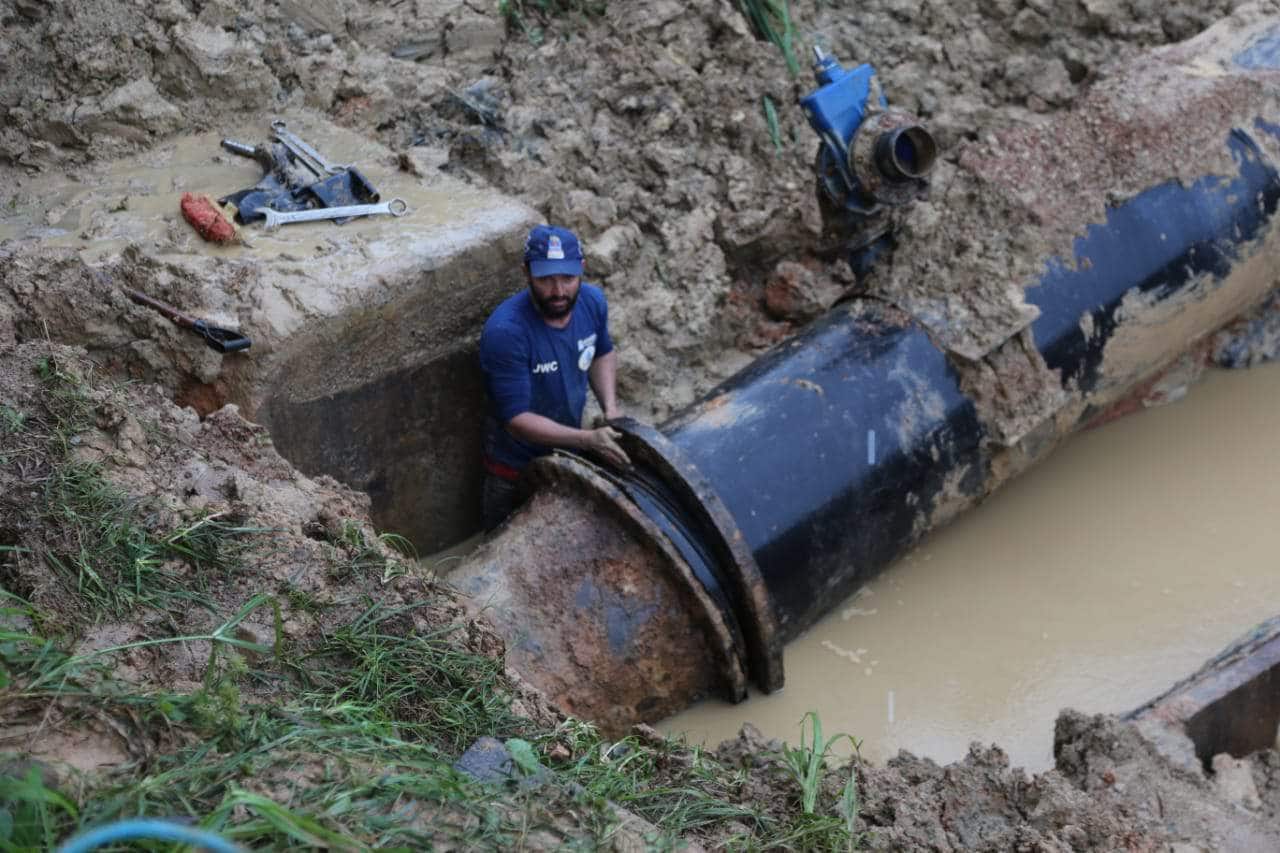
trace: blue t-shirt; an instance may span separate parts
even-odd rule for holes
[[[521,441],[509,433],[505,425],[520,413],[533,412],[570,427],[580,428],[588,385],[588,370],[595,358],[608,354],[614,349],[608,331],[606,298],[599,288],[583,282],[569,323],[561,330],[548,325],[538,312],[527,289],[508,298],[496,308],[484,326],[480,343],[480,360],[485,379],[490,415],[486,420],[484,450],[489,459],[520,471],[533,457],[549,453],[551,448]]]

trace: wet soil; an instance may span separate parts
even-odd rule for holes
[[[362,135],[379,139],[419,170],[441,169],[515,194],[549,219],[577,228],[587,243],[590,276],[606,283],[622,348],[622,394],[638,415],[661,416],[685,404],[794,327],[762,312],[764,284],[778,262],[809,262],[827,288],[844,286],[830,267],[813,189],[813,139],[793,101],[810,88],[806,46],[819,42],[848,62],[874,62],[892,103],[921,112],[943,143],[942,180],[970,142],[986,139],[994,128],[1031,127],[1081,100],[1108,72],[1144,49],[1191,36],[1240,4],[1231,2],[1040,4],[880,0],[851,10],[809,1],[792,4],[801,72],[793,78],[779,52],[756,39],[732,3],[612,5],[603,16],[529,17],[540,39],[509,28],[492,10],[459,0],[371,3],[168,2],[145,8],[115,0],[52,7],[10,0],[0,4],[0,64],[11,71],[0,86],[0,161],[14,169],[0,194],[0,208],[26,192],[22,175],[54,168],[72,172],[152,147],[177,132],[210,130],[299,107],[320,111]],[[947,208],[960,215],[983,200],[947,192]],[[765,98],[778,116],[776,139],[766,119]],[[917,216],[917,228],[931,220],[926,206]]]
[[[622,361],[621,392],[631,412],[658,418],[685,404],[793,330],[808,314],[765,290],[802,281],[821,304],[850,284],[823,232],[812,185],[813,138],[792,103],[811,86],[806,74],[791,77],[779,52],[755,39],[733,3],[612,3],[603,17],[528,18],[541,38],[501,20],[491,5],[453,0],[279,2],[43,3],[0,0],[1,209],[19,207],[42,172],[91,173],[127,156],[144,155],[174,136],[270,118],[289,109],[309,109],[392,149],[402,168],[498,188],[584,236],[590,275],[608,288]],[[101,260],[46,246],[36,237],[0,245],[0,399],[17,410],[32,400],[32,364],[50,356],[73,371],[80,355],[57,345],[88,346],[107,375],[159,383],[92,393],[101,418],[81,450],[136,500],[154,503],[159,521],[189,522],[203,512],[242,513],[283,532],[280,549],[222,592],[229,607],[253,590],[300,586],[309,595],[403,600],[422,579],[332,579],[317,573],[348,517],[365,526],[367,500],[329,480],[303,478],[277,455],[261,429],[222,404],[238,392],[216,356],[167,335],[150,346],[142,315],[118,298],[93,299],[96,270],[163,283],[175,296],[202,288],[133,247]],[[1280,803],[1280,760],[1267,751],[1247,765],[1259,796],[1229,795],[1156,757],[1131,729],[1110,719],[1068,715],[1058,723],[1057,770],[1031,778],[1010,766],[998,748],[979,749],[949,768],[904,755],[879,768],[859,768],[862,826],[877,849],[961,849],[1264,849],[1277,847],[1270,824]],[[1058,6],[1041,2],[949,3],[878,0],[850,8],[803,0],[791,6],[803,46],[820,41],[848,62],[875,62],[892,101],[927,118],[944,145],[943,186],[970,143],[989,144],[994,127],[1034,130],[1102,85],[1113,68],[1143,50],[1191,36],[1242,3],[1095,0]],[[120,756],[117,734],[69,714],[42,742],[43,757]],[[7,542],[39,542],[43,528],[20,497],[42,474],[8,461],[0,526]],[[770,780],[778,765],[775,751],[748,736],[728,750],[752,771],[745,797],[767,809],[795,807]],[[59,580],[13,551],[3,562],[4,585],[57,614],[66,606]],[[124,661],[141,683],[183,684],[200,678],[190,652],[157,652]],[[303,641],[324,631],[323,619],[286,612],[283,630]],[[147,624],[100,626],[85,643],[148,636]],[[983,244],[975,274],[998,269],[1015,242]],[[946,193],[948,217],[980,210],[982,194]],[[480,621],[465,633],[477,650],[500,655],[500,644]],[[950,264],[956,245],[944,242],[911,264]],[[520,698],[520,712],[539,718],[552,713],[531,693]],[[247,310],[230,286],[215,307],[236,316]],[[922,206],[908,227],[927,232],[938,209]],[[438,619],[466,619],[444,591]],[[37,712],[5,708],[5,731]],[[1275,14],[1275,3],[1257,3],[1246,14]]]

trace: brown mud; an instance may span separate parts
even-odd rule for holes
[[[807,71],[791,78],[778,51],[755,39],[733,3],[611,3],[604,16],[536,20],[540,41],[502,20],[491,5],[462,0],[136,3],[114,0],[61,4],[0,0],[0,225],[8,223],[49,173],[91,183],[124,158],[149,156],[178,134],[217,133],[293,111],[315,112],[392,152],[395,169],[498,189],[584,236],[592,277],[608,288],[621,357],[621,391],[628,410],[655,419],[683,406],[832,303],[852,282],[823,231],[813,190],[813,137],[792,104],[811,87]],[[284,633],[303,647],[364,596],[395,605],[428,593],[439,605],[420,614],[421,628],[463,620],[462,643],[472,652],[501,657],[501,642],[442,585],[394,570],[334,576],[329,570],[350,523],[372,544],[367,498],[325,478],[304,478],[276,453],[264,431],[224,404],[254,400],[259,383],[129,303],[105,282],[141,282],[212,317],[254,324],[254,263],[211,263],[216,287],[154,257],[155,243],[190,245],[191,236],[172,211],[164,228],[106,257],[83,257],[74,247],[46,245],[56,218],[0,244],[0,400],[16,411],[36,411],[33,365],[45,359],[70,373],[135,380],[124,389],[90,382],[93,424],[75,454],[98,465],[131,499],[152,506],[158,530],[220,513],[275,530],[272,547],[251,559],[249,573],[215,587],[219,603],[234,611],[252,591],[321,598],[335,609],[322,618],[302,608],[282,613]],[[961,165],[1036,134],[1054,114],[1107,89],[1112,71],[1146,50],[1188,38],[1239,7],[1241,22],[1277,13],[1276,3],[1085,0],[1076,3],[876,0],[851,8],[804,0],[791,7],[804,46],[819,41],[846,62],[874,62],[892,103],[918,112],[938,134],[944,153],[934,194],[900,223],[920,252],[900,259],[874,285],[910,304],[912,282],[948,271],[938,299],[957,312],[949,329],[957,353],[1017,364],[1026,306],[1002,284],[1030,276],[1009,259],[1028,254],[1017,233],[984,233],[988,215],[1014,222],[1064,218],[1074,200],[1097,209],[1108,199],[1073,199],[1066,184],[1024,210],[985,211],[993,195],[958,176]],[[1266,750],[1245,763],[1256,796],[1168,763],[1128,723],[1067,713],[1057,724],[1057,769],[1034,777],[1010,767],[998,747],[981,747],[948,768],[903,754],[882,768],[859,766],[860,827],[874,849],[987,850],[1252,850],[1280,848],[1280,757]],[[35,756],[91,769],[157,750],[164,731],[121,732],[74,709],[5,706],[2,749],[23,748],[35,732]],[[16,451],[0,467],[2,544],[57,548],[27,502],[48,471]],[[0,565],[4,587],[74,624],[65,579],[8,551]],[[781,808],[776,750],[748,734],[720,751],[748,771],[739,796],[766,809]],[[137,684],[198,685],[206,653],[159,646],[119,663]],[[1119,161],[1112,165],[1117,198],[1178,174],[1176,161],[1135,173]],[[84,649],[150,636],[158,627],[125,621],[83,635]],[[544,700],[515,686],[517,713],[541,723],[556,719]],[[210,627],[195,609],[174,629],[197,633]],[[714,846],[731,832],[720,826],[691,839]],[[777,109],[777,135],[772,137],[764,104]],[[1066,151],[1092,143],[1086,127]],[[1001,415],[1017,435],[1020,410]],[[250,620],[245,630],[266,635],[270,626]],[[385,568],[395,557],[372,543]],[[1240,323],[1275,326],[1262,314]]]
[[[621,341],[623,395],[638,414],[660,416],[679,408],[795,327],[760,310],[769,270],[781,262],[809,264],[817,292],[844,290],[839,273],[832,274],[813,190],[811,133],[792,103],[812,86],[807,70],[792,78],[779,52],[755,39],[732,3],[615,5],[603,16],[551,20],[541,45],[508,30],[496,13],[459,0],[393,4],[228,2],[157,4],[149,9],[113,0],[53,7],[11,0],[0,4],[2,66],[0,160],[15,168],[0,195],[0,211],[24,197],[24,174],[55,168],[73,174],[152,147],[175,133],[217,129],[294,109],[315,110],[401,154],[406,169],[447,171],[516,195],[546,217],[578,229],[588,245],[591,276],[607,284]],[[993,140],[995,129],[1033,128],[1054,112],[1080,102],[1115,66],[1147,49],[1189,37],[1241,4],[1236,2],[1030,4],[885,0],[860,6],[855,15],[820,2],[792,4],[801,45],[821,42],[848,62],[873,61],[892,103],[918,111],[938,134],[944,151],[934,203],[920,206],[905,227],[933,232],[982,210],[983,197],[948,183],[967,142]],[[967,270],[956,282],[1009,280],[1006,259],[1019,248],[981,235],[981,217],[909,260],[894,279],[955,264],[957,246],[967,250]],[[119,306],[104,312],[91,304],[69,306],[68,334],[93,348],[94,326],[111,325]],[[779,133],[775,146],[761,105],[766,97],[775,105]],[[146,371],[173,387],[175,380],[157,365]],[[209,305],[245,316],[251,306]],[[1262,14],[1274,4],[1250,4]]]

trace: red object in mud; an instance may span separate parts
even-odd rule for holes
[[[236,229],[223,214],[214,201],[206,195],[198,195],[184,192],[180,204],[183,216],[205,240],[217,243],[225,243],[233,241],[236,237]]]

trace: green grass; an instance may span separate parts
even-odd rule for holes
[[[775,45],[783,55],[790,75],[794,77],[799,74],[800,66],[796,53],[796,35],[790,12],[789,0],[738,0],[739,8],[750,23],[757,37]]]
[[[207,515],[165,530],[158,510],[131,498],[107,479],[105,466],[79,459],[80,437],[110,402],[90,393],[73,364],[42,357],[34,366],[40,380],[38,405],[0,412],[0,434],[21,458],[19,474],[36,488],[22,542],[2,545],[3,581],[54,575],[67,595],[52,594],[44,585],[28,600],[0,587],[0,702],[6,723],[74,729],[85,723],[123,738],[135,760],[101,776],[79,777],[62,769],[54,779],[29,774],[30,762],[0,757],[0,849],[50,849],[74,831],[131,815],[186,817],[248,846],[419,849],[443,838],[459,846],[506,847],[530,821],[451,769],[452,760],[480,734],[517,735],[527,723],[513,716],[500,662],[467,651],[424,603],[392,608],[371,601],[353,616],[350,603],[285,585],[279,598],[265,590],[237,592],[268,555],[249,534],[264,532],[221,514]],[[412,546],[402,537],[366,535],[361,524],[348,520],[329,544],[339,573],[368,572],[385,582],[407,570],[407,560],[387,556],[388,548],[412,558]],[[187,693],[129,684],[116,676],[117,663],[144,660],[163,647],[208,648],[203,682]],[[132,615],[147,638],[71,655],[87,623]],[[281,602],[311,614],[324,613],[336,623],[292,648],[284,636]],[[192,604],[214,613],[210,629],[165,631],[165,625],[189,624]],[[275,631],[265,639],[244,630],[246,620],[265,611]],[[228,611],[221,608],[231,593],[248,597]],[[448,816],[443,826],[427,818],[434,810]]]
[[[779,756],[778,795],[770,805],[741,800],[749,774],[670,740],[656,746],[631,737],[611,743],[587,723],[571,720],[550,731],[522,731],[501,682],[498,662],[469,654],[448,643],[449,631],[418,631],[414,617],[422,605],[391,608],[372,603],[310,652],[294,658],[278,632],[273,644],[248,641],[235,629],[253,613],[276,602],[259,593],[208,633],[133,642],[70,658],[29,629],[0,634],[0,661],[12,678],[0,699],[43,707],[58,700],[129,730],[129,740],[153,745],[132,763],[71,787],[54,788],[21,772],[0,781],[0,807],[14,817],[10,843],[41,850],[79,829],[135,815],[183,817],[248,847],[362,849],[449,846],[501,849],[518,846],[535,831],[568,831],[563,848],[596,849],[617,831],[613,802],[648,819],[661,830],[654,847],[671,850],[685,833],[711,832],[733,820],[739,832],[721,841],[728,850],[822,850],[855,849],[856,783],[847,786],[837,814],[822,813],[818,769],[833,740],[824,739],[816,722],[791,753],[797,794],[809,807],[785,810],[783,756]],[[144,647],[203,641],[212,646],[205,682],[191,694],[140,690],[110,677],[110,659]],[[537,791],[482,785],[452,770],[452,761],[481,733],[508,738],[529,772],[539,760],[553,771]],[[279,679],[283,701],[246,701],[241,687],[256,671]],[[29,604],[9,595],[0,614],[8,623],[41,621]],[[546,755],[556,746],[567,749],[571,760],[557,766]]]
[[[523,32],[532,43],[541,44],[546,38],[548,25],[554,17],[597,17],[604,14],[607,7],[607,0],[498,0],[498,10],[510,28]]]
[[[311,592],[293,584],[288,584],[284,593],[291,610],[312,615],[319,615],[333,607],[334,603],[324,596]]]
[[[66,460],[54,468],[43,486],[41,521],[59,534],[48,539],[40,556],[79,596],[92,621],[106,616],[119,618],[139,608],[182,609],[194,603],[210,606],[204,594],[210,574],[231,572],[236,568],[241,537],[264,530],[246,527],[215,515],[205,516],[164,535],[154,534],[146,522],[144,508],[107,480],[98,464]]]
[[[414,613],[426,607],[425,601],[395,608],[372,602],[357,618],[329,633],[322,644],[298,661],[297,671],[309,686],[308,699],[318,704],[333,706],[352,704],[368,709],[379,720],[413,727],[443,749],[459,752],[481,735],[504,735],[518,732],[518,721],[510,712],[510,698],[502,686],[501,662],[461,650],[450,638],[457,625],[420,633],[414,626]]]
[[[771,141],[777,154],[782,153],[783,148],[778,116],[774,103],[768,95],[762,95],[762,108]]]
[[[427,744],[406,738],[359,706],[318,707],[295,703],[277,707],[257,705],[241,708],[238,724],[225,727],[221,737],[194,741],[188,746],[153,755],[146,763],[121,767],[84,793],[78,805],[62,794],[70,809],[45,809],[46,836],[62,837],[76,826],[87,827],[134,815],[181,816],[246,846],[285,849],[302,846],[357,850],[406,844],[414,849],[451,836],[462,843],[501,838],[504,832],[488,793],[452,770],[450,758]],[[199,697],[152,696],[150,708],[135,701],[130,710],[180,730],[198,716]],[[453,813],[455,827],[413,821],[417,811]]]
[[[570,719],[551,731],[531,732],[507,740],[516,754],[526,745],[521,766],[531,773],[539,760],[552,771],[536,791],[479,784],[451,768],[454,759],[477,734],[517,733],[520,729],[496,680],[496,663],[442,644],[443,634],[400,633],[415,607],[394,609],[372,606],[338,631],[328,645],[299,663],[313,675],[310,689],[287,689],[285,702],[244,702],[234,684],[247,678],[247,668],[225,652],[251,651],[284,665],[288,650],[240,640],[234,627],[269,600],[258,595],[208,634],[132,643],[70,659],[31,634],[0,649],[0,658],[27,684],[4,695],[15,700],[67,700],[132,729],[132,737],[157,745],[150,754],[72,790],[53,788],[19,773],[0,782],[0,807],[11,812],[30,848],[43,848],[79,829],[134,815],[183,817],[248,847],[363,849],[450,846],[502,849],[516,847],[534,831],[568,831],[563,849],[598,849],[617,829],[613,802],[653,822],[661,832],[653,847],[673,850],[681,836],[736,823],[738,834],[719,841],[728,850],[855,850],[856,780],[852,778],[836,814],[821,813],[813,754],[827,755],[831,743],[817,729],[792,752],[803,773],[795,787],[802,798],[814,790],[813,808],[781,811],[787,771],[779,769],[778,795],[772,805],[741,800],[748,773],[670,740],[656,746],[631,737],[611,743],[587,723]],[[89,669],[117,654],[148,645],[215,639],[224,663],[210,666],[203,687],[188,695],[133,690]],[[557,767],[546,756],[556,746],[567,749],[571,759]],[[10,598],[10,611],[33,617],[27,604]]]
[[[219,652],[225,648],[242,650],[260,655],[279,655],[281,648],[281,615],[277,602],[270,596],[260,593],[250,598],[236,613],[210,632],[150,639],[106,647],[73,657],[63,657],[57,664],[26,684],[18,694],[21,699],[35,697],[56,698],[63,694],[63,688],[70,681],[74,680],[83,667],[109,655],[157,646],[208,642],[211,649],[210,667],[215,666]],[[273,612],[276,638],[271,645],[244,638],[239,628],[248,616],[262,606],[269,606]]]
[[[78,810],[74,802],[59,791],[47,787],[39,769],[31,766],[24,774],[0,775],[0,850],[53,850],[63,826],[78,817]]]
[[[42,532],[25,549],[6,545],[6,550],[43,563],[59,581],[61,590],[74,598],[64,609],[78,620],[88,622],[122,617],[144,607],[174,612],[195,606],[212,607],[205,593],[210,579],[236,571],[246,536],[267,531],[245,526],[220,514],[210,514],[158,534],[151,508],[132,498],[108,480],[101,465],[76,456],[82,436],[93,424],[96,410],[75,367],[49,356],[38,359],[33,368],[40,381],[38,405],[34,411],[19,414],[11,407],[0,408],[0,431],[9,435],[5,457],[37,491],[37,500],[30,505],[31,525]]]
[[[802,809],[807,814],[814,813],[826,759],[834,746],[842,740],[847,740],[856,752],[861,743],[846,734],[838,734],[829,739],[824,738],[820,719],[816,712],[809,711],[801,721],[800,741],[798,746],[784,748],[783,755],[786,767],[802,790]],[[810,737],[805,738],[807,724]]]
[[[572,719],[536,741],[545,754],[555,743],[567,748],[574,758],[558,772],[581,786],[591,797],[614,802],[642,816],[673,836],[712,830],[734,821],[740,828],[737,834],[719,841],[728,850],[758,850],[781,849],[809,851],[856,850],[861,839],[855,835],[857,793],[856,782],[846,788],[838,815],[817,813],[818,770],[813,771],[805,789],[795,777],[803,801],[811,789],[814,793],[814,810],[778,810],[777,804],[762,803],[749,798],[748,771],[729,767],[703,751],[669,739],[660,745],[643,744],[633,736],[613,743],[603,739],[592,725]],[[806,767],[814,741],[805,741],[802,727],[802,746],[793,751],[798,759],[803,753]],[[785,791],[786,771],[780,771],[777,790]],[[823,757],[838,738],[824,743]]]
[[[336,584],[323,592],[285,582],[274,588],[253,570],[272,561],[249,522],[214,513],[164,529],[160,513],[109,483],[104,468],[76,458],[77,439],[97,412],[72,366],[41,359],[41,406],[25,406],[21,419],[0,411],[0,431],[39,487],[27,528],[40,533],[0,547],[0,568],[48,566],[87,612],[84,620],[72,624],[41,607],[64,609],[64,599],[0,588],[0,702],[7,724],[114,732],[129,749],[128,762],[85,777],[0,755],[0,850],[49,850],[79,830],[133,815],[181,818],[254,849],[511,849],[551,837],[562,850],[607,847],[619,828],[614,802],[656,824],[655,849],[675,849],[681,836],[716,838],[727,849],[845,850],[856,841],[857,790],[855,778],[838,804],[821,803],[820,767],[830,748],[814,718],[812,738],[803,730],[794,765],[804,772],[789,780],[782,755],[776,756],[778,795],[765,802],[750,799],[749,771],[726,766],[702,750],[630,737],[611,743],[588,724],[571,720],[547,732],[515,714],[502,662],[468,651],[450,603],[426,601],[392,605]],[[369,576],[385,583],[407,570],[414,553],[409,542],[348,519],[329,537],[314,569],[367,591]],[[526,773],[542,764],[551,770],[538,789],[479,783],[453,770],[453,762],[477,737],[504,738]],[[115,668],[177,647],[208,649],[201,683],[185,690],[124,682]],[[144,639],[75,654],[78,626],[107,617],[135,617]],[[304,622],[328,621],[306,637],[284,633],[285,613]],[[213,617],[188,629],[192,605],[206,609]],[[271,625],[267,636],[245,630],[251,620]],[[551,751],[570,757],[556,765]]]
[[[498,682],[499,664],[449,647],[442,633],[419,634],[412,629],[414,606],[394,610],[372,605],[304,661],[310,686],[286,689],[292,700],[245,702],[237,686],[252,674],[238,653],[254,653],[262,670],[277,668],[277,678],[293,670],[278,633],[274,645],[243,640],[235,629],[255,610],[275,603],[259,594],[209,633],[138,641],[71,658],[29,630],[0,633],[0,661],[12,680],[0,690],[0,702],[41,708],[56,700],[128,731],[129,741],[153,744],[148,754],[99,778],[82,780],[75,790],[51,788],[0,760],[0,849],[47,849],[76,830],[135,815],[185,817],[246,846],[280,849],[314,847],[349,850],[395,847],[415,849],[441,844],[502,850],[515,845],[532,824],[551,824],[551,817],[535,814],[558,795],[554,791],[532,802],[493,791],[452,770],[453,758],[479,733],[516,732],[519,725]],[[213,644],[204,685],[190,694],[143,691],[110,678],[108,662],[117,655],[152,646],[202,641]],[[4,621],[39,622],[32,605],[6,594]]]
[[[22,412],[8,405],[0,404],[0,431],[11,434],[21,432],[27,416]]]
[[[376,544],[367,537],[361,525],[353,519],[344,519],[337,535],[329,545],[330,578],[342,583],[355,576],[372,573],[380,576],[381,582],[385,584],[393,579],[410,573],[410,565],[403,559],[385,556],[384,548],[411,560],[417,559],[416,548],[405,537],[392,533],[381,533],[376,538]]]
[[[823,843],[839,842],[837,846],[828,847],[823,849],[856,849],[858,840],[853,833],[857,818],[857,792],[856,763],[851,764],[850,778],[844,787],[836,809],[837,815],[819,813],[817,809],[819,796],[826,768],[826,761],[835,745],[843,740],[847,740],[856,754],[860,748],[860,741],[844,733],[824,738],[821,722],[816,712],[809,711],[801,721],[799,745],[785,746],[783,750],[784,766],[801,791],[801,817],[796,824],[796,837],[788,839],[789,844],[815,836],[824,839]]]
[[[729,788],[734,775],[706,757],[700,750],[692,750],[692,762],[658,784],[653,783],[661,767],[679,747],[673,742],[664,749],[650,748],[631,736],[615,743],[603,739],[593,725],[577,720],[570,720],[540,740],[544,748],[558,742],[565,745],[576,759],[560,771],[594,797],[613,801],[673,833],[680,834],[726,820],[740,820],[753,827],[762,827],[767,819],[757,809],[729,802]]]

